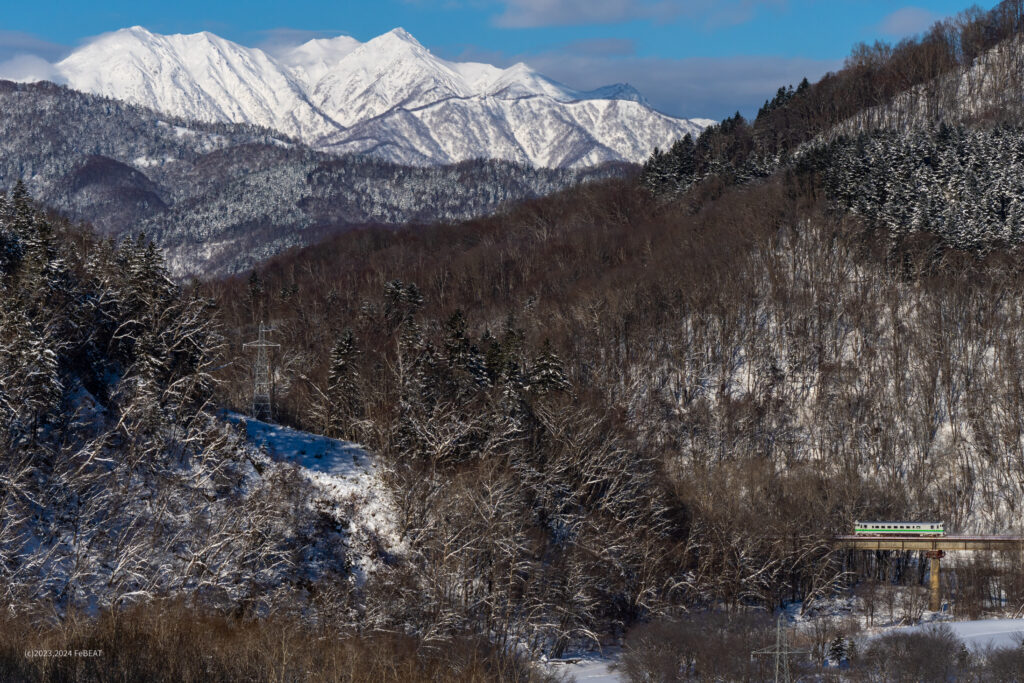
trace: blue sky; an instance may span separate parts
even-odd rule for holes
[[[633,83],[657,108],[675,115],[721,118],[738,109],[749,115],[782,84],[798,82],[804,75],[814,79],[840,66],[854,43],[879,39],[891,41],[920,32],[937,19],[956,14],[969,4],[968,0],[921,0],[912,4],[882,0],[379,0],[375,2],[291,0],[255,0],[219,2],[184,0],[173,2],[37,0],[7,4],[0,18],[0,76],[7,61],[28,53],[53,61],[96,34],[138,24],[160,33],[210,31],[245,45],[273,47],[342,32],[364,41],[401,25],[435,53],[447,58],[486,61],[503,66],[523,60],[547,75],[580,89],[621,81]],[[979,2],[985,10],[995,5],[995,0]]]

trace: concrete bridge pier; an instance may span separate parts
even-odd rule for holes
[[[934,612],[941,611],[941,559],[946,554],[941,550],[928,550],[925,555],[929,560],[930,598],[930,604],[929,609]]]

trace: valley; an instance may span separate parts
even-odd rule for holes
[[[715,121],[663,115],[630,85],[575,90],[508,58],[509,66],[442,59],[401,28],[364,41],[334,34],[251,48],[206,32],[161,34],[138,26],[102,34],[47,62],[55,82],[0,82],[0,657],[0,680],[335,681],[815,681],[1022,681],[1024,578],[1024,536],[1024,134],[1020,115],[1024,1],[1007,0],[931,22],[897,41],[855,45],[840,68],[772,88],[760,109]],[[923,535],[949,550],[963,536],[1006,537],[987,549],[925,554]],[[489,31],[555,31],[557,26],[490,26]],[[494,20],[529,22],[523,8]]]

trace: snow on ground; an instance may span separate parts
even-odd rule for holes
[[[557,660],[545,660],[544,664],[550,673],[560,676],[564,676],[569,680],[574,680],[578,683],[624,683],[627,679],[621,672],[612,670],[621,654],[618,648],[612,648],[599,652],[587,652]]]
[[[326,475],[350,482],[372,471],[376,466],[369,453],[357,444],[332,439],[260,421],[250,417],[230,413],[226,418],[233,423],[245,422],[248,437],[253,444],[264,448],[271,457],[279,461],[292,462],[316,474]]]
[[[575,663],[550,665],[554,673],[570,675],[577,683],[621,683],[626,680],[622,673],[610,670],[615,661],[602,659],[582,659]]]
[[[380,476],[380,468],[373,455],[357,444],[328,438],[265,422],[233,413],[226,413],[225,418],[234,425],[244,421],[248,438],[253,445],[262,448],[273,460],[297,464],[322,494],[314,503],[348,526],[348,544],[357,581],[363,581],[384,554],[394,554],[402,551],[390,496]]]
[[[970,649],[979,649],[991,647],[1006,648],[1018,647],[1024,637],[1024,619],[988,619],[975,621],[947,622],[942,622],[951,628],[955,635],[962,640]],[[931,625],[920,625],[890,630],[887,633],[904,632],[914,632],[926,629]]]
[[[894,633],[923,631],[940,624],[947,625],[971,650],[984,650],[992,648],[1013,648],[1020,647],[1024,636],[1024,619],[987,619],[972,621],[938,621],[903,627],[891,627],[878,629],[869,639]],[[548,670],[557,675],[564,675],[580,683],[623,683],[627,680],[623,673],[612,669],[618,659],[618,653],[607,652],[604,657],[593,655],[559,661],[546,662]]]

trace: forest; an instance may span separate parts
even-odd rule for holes
[[[1023,26],[1024,3],[1007,0],[988,13],[971,10],[897,46],[857,47],[842,71],[777,93],[752,123],[738,116],[652,156],[639,176],[599,179],[462,222],[355,229],[275,256],[244,274],[179,283],[147,237],[111,241],[44,210],[20,183],[0,203],[0,580],[7,609],[0,618],[0,678],[15,680],[551,680],[557,676],[535,662],[598,648],[621,648],[620,673],[631,681],[771,681],[774,663],[748,654],[774,644],[777,615],[793,616],[792,643],[807,653],[795,675],[821,681],[1020,680],[1021,649],[970,651],[946,625],[865,639],[865,630],[921,620],[927,608],[924,560],[918,553],[855,553],[830,542],[859,519],[937,519],[956,532],[1024,535],[1024,274],[1019,201],[1024,132],[1005,107],[940,106],[965,73],[999,73]],[[374,455],[393,527],[366,531],[358,548],[351,542],[355,506],[328,501],[315,482],[247,439],[255,356],[247,348],[263,323],[271,327],[274,422],[359,446]],[[1024,557],[1009,552],[958,561],[946,590],[951,619],[1014,615],[1024,608]],[[22,655],[47,643],[123,655],[42,662]],[[118,644],[147,654],[130,661]]]

